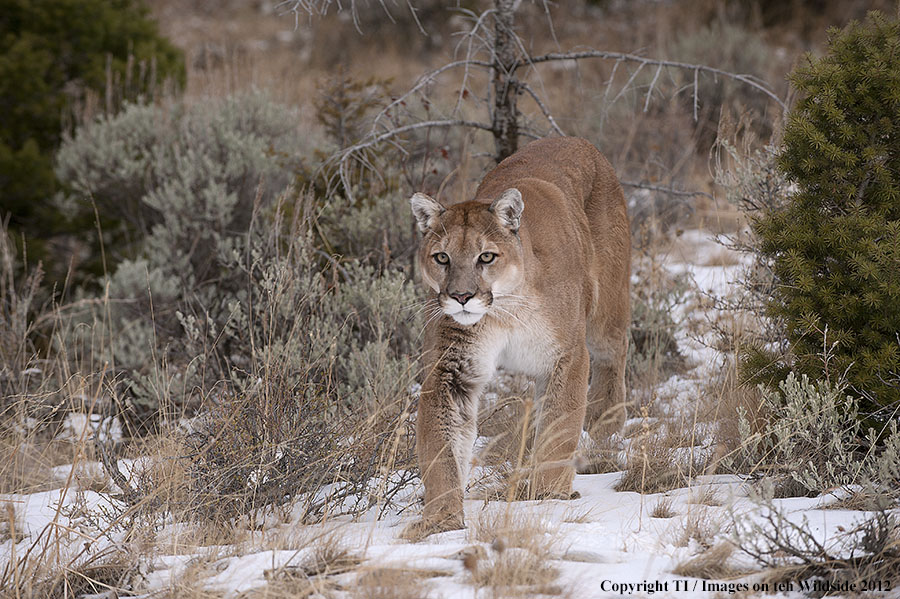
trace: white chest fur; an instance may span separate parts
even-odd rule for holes
[[[553,368],[556,358],[556,349],[549,331],[543,327],[532,326],[511,329],[499,345],[495,364],[511,372],[521,373],[533,377],[545,375]]]

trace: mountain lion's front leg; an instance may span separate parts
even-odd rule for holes
[[[467,357],[455,348],[449,348],[426,377],[419,400],[417,420],[417,453],[420,472],[425,488],[424,520],[420,525],[422,534],[464,528],[463,493],[469,471],[476,432],[478,396],[482,386]]]
[[[589,356],[586,346],[582,346],[563,355],[558,361],[549,378],[541,407],[541,414],[538,424],[534,457],[536,469],[531,486],[531,493],[534,498],[570,498],[574,473],[573,460],[584,422],[586,407],[589,370]]]

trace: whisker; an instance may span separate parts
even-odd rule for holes
[[[414,318],[422,312],[426,310],[436,310],[434,309],[440,310],[440,307],[436,300],[433,306],[430,302],[424,304],[417,309],[411,316]]]
[[[427,306],[431,304],[437,304],[438,300],[434,298],[429,298],[424,300],[417,300],[401,305],[401,309],[411,309],[417,306]]]

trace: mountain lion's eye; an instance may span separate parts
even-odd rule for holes
[[[440,252],[433,255],[434,260],[439,264],[444,265],[449,264],[450,260],[449,255],[443,252]]]
[[[489,264],[493,262],[496,258],[497,254],[490,252],[484,252],[479,255],[478,261],[483,264]]]

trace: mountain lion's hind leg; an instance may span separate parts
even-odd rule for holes
[[[561,356],[548,381],[541,411],[539,426],[536,432],[535,454],[535,467],[530,494],[535,498],[570,498],[574,471],[573,461],[584,422],[588,381],[589,357],[585,345]]]
[[[615,327],[605,322],[602,328],[606,330],[588,332],[588,345],[591,357],[591,379],[587,399],[586,430],[597,443],[612,434],[621,430],[626,418],[626,394],[625,375],[628,340],[628,312],[618,318],[621,322]]]

